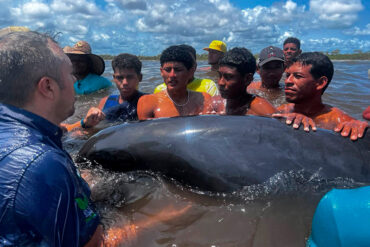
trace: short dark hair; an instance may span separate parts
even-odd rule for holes
[[[226,52],[224,56],[220,59],[219,64],[219,66],[228,66],[235,67],[239,73],[243,76],[248,73],[252,73],[252,75],[255,73],[256,69],[256,60],[252,53],[248,50],[245,48],[240,47],[236,47]]]
[[[293,37],[289,37],[286,39],[285,40],[283,44],[283,46],[286,44],[290,43],[294,43],[297,47],[298,51],[300,48],[300,40],[297,38]]]
[[[137,74],[137,75],[141,75],[142,63],[137,56],[130,54],[126,53],[122,53],[118,55],[114,57],[114,58],[112,61],[112,67],[114,72],[116,72],[116,70],[127,69],[134,69]]]
[[[53,78],[61,89],[65,87],[60,81],[61,75],[60,66],[64,60],[62,50],[60,52],[61,56],[54,52],[50,46],[53,43],[57,44],[50,36],[36,32],[28,31],[30,32],[13,32],[0,36],[0,102],[20,107],[24,107],[29,101],[32,94],[36,88],[37,84],[42,77],[47,76]]]
[[[182,44],[178,46],[186,50],[193,56],[195,62],[196,60],[196,52],[195,48],[189,45],[185,44]]]
[[[296,57],[292,59],[292,63],[287,66],[291,67],[294,63],[299,63],[303,65],[304,66],[311,65],[310,73],[313,77],[316,80],[323,76],[325,76],[328,78],[328,82],[324,89],[323,87],[322,93],[324,92],[332,79],[334,72],[334,68],[333,64],[329,58],[327,56],[320,52],[305,52]]]
[[[163,51],[160,57],[160,63],[162,68],[164,64],[164,63],[171,62],[181,62],[188,70],[193,67],[194,63],[194,59],[189,51],[178,45],[174,45],[167,48]]]

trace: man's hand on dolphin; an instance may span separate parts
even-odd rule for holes
[[[311,131],[310,130],[310,126],[313,131],[316,131],[316,125],[314,121],[310,118],[302,114],[298,113],[276,113],[272,114],[272,117],[279,118],[286,118],[286,124],[289,125],[293,124],[293,128],[298,129],[301,124],[303,124],[304,130],[307,132]]]
[[[340,133],[344,137],[350,137],[351,140],[354,141],[358,139],[358,138],[362,138],[366,129],[369,126],[367,122],[358,120],[349,120],[351,121],[341,122],[335,127],[334,131]]]

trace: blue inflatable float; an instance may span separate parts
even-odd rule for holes
[[[321,200],[316,210],[312,224],[312,232],[307,244],[308,247],[370,247],[370,186],[353,189],[334,189],[327,193]]]

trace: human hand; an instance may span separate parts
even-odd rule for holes
[[[276,113],[272,114],[272,117],[279,118],[286,118],[286,124],[289,125],[293,123],[293,128],[298,129],[301,124],[303,124],[304,130],[307,132],[309,132],[310,128],[310,126],[313,131],[316,131],[316,125],[314,121],[310,118],[302,114],[298,113]]]
[[[351,140],[354,141],[358,139],[358,138],[362,138],[366,129],[368,126],[367,122],[353,119],[353,120],[348,121],[344,122],[340,122],[334,129],[334,131],[339,133],[340,132],[343,137],[350,137]]]
[[[96,125],[105,118],[105,115],[99,108],[93,107],[91,108],[90,108],[86,116],[83,121],[84,121],[84,125],[87,127],[92,127]]]

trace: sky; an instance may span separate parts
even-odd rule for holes
[[[116,55],[120,53],[129,53],[150,56],[159,54],[168,46],[178,44],[189,44],[196,48],[198,54],[206,53],[202,48],[207,47],[212,40],[223,40],[227,45],[228,49],[234,47],[246,47],[255,54],[265,47],[272,45],[282,48],[284,39],[291,36],[300,38],[302,51],[331,51],[339,49],[341,53],[352,53],[356,50],[370,51],[370,0],[292,0],[282,1],[264,0],[260,1],[252,0],[0,0],[0,29],[9,26],[24,26],[36,31],[57,34],[56,38],[62,48],[67,45],[71,46],[79,40],[84,40],[90,43],[93,53]]]

